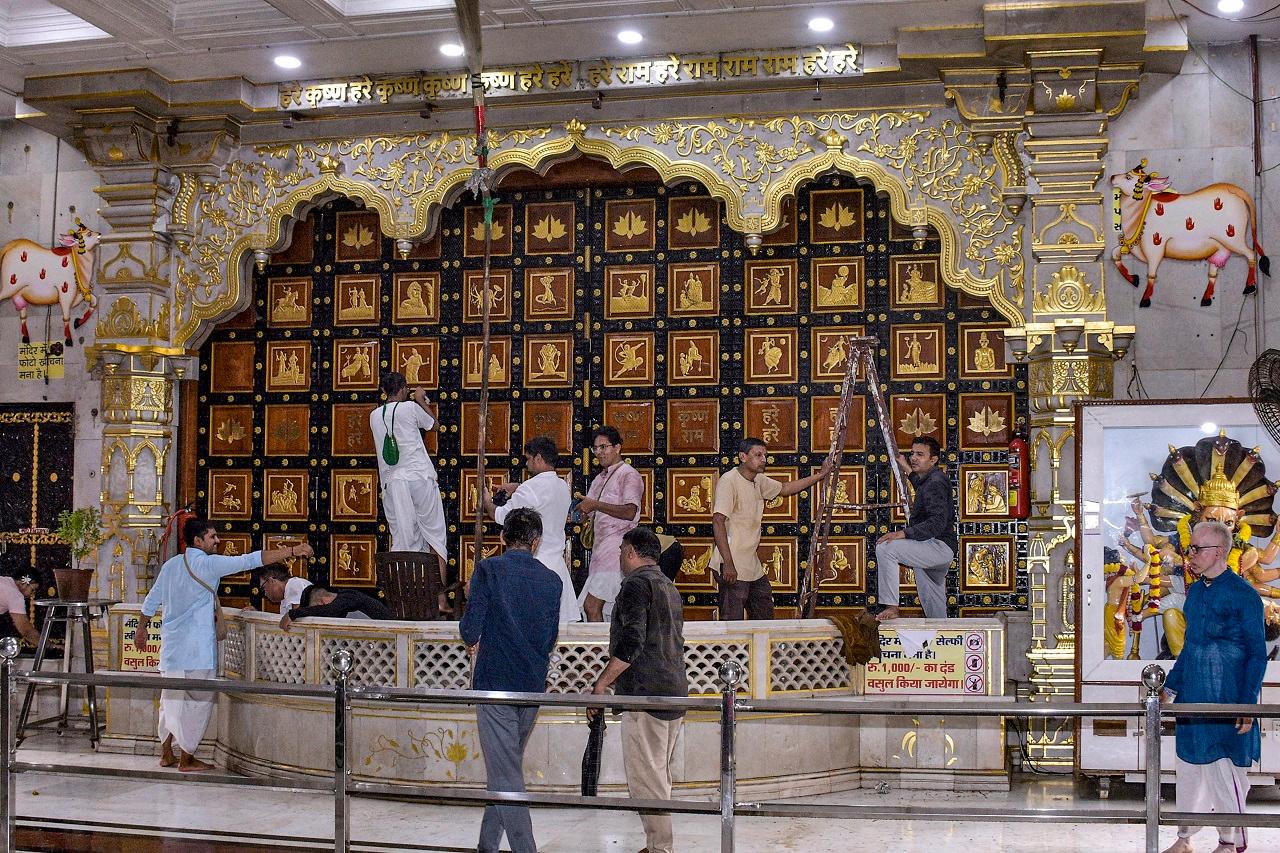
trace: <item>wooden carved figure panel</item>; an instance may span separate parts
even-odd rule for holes
[[[745,382],[755,384],[784,384],[798,381],[797,347],[798,339],[798,329],[753,328],[746,330],[743,358],[745,365]]]
[[[782,522],[793,523],[798,522],[798,494],[779,496],[765,503],[762,519],[765,523],[774,522]],[[795,466],[770,466],[766,472],[768,476],[784,484],[799,478],[799,469]]]
[[[668,333],[667,368],[667,382],[672,385],[696,385],[719,384],[720,367],[719,331],[706,331],[672,331]]]
[[[866,466],[862,465],[842,466],[835,488],[834,503],[838,505],[843,504],[862,504],[866,502]],[[837,507],[832,514],[832,519],[836,521],[864,521],[866,517],[866,510]],[[820,503],[816,495],[810,503],[810,512],[812,520],[818,520]]]
[[[890,304],[892,308],[908,310],[942,308],[945,303],[945,289],[940,277],[938,260],[934,258],[924,258],[917,256],[892,258],[890,281]]]
[[[309,471],[271,469],[264,472],[263,503],[263,518],[273,521],[304,521],[308,519],[309,499]]]
[[[525,207],[525,253],[529,255],[572,254],[575,248],[575,204],[571,201],[563,202],[531,203]]]
[[[766,443],[770,452],[791,453],[798,451],[798,401],[792,397],[767,397],[744,400],[744,435],[757,437]]]
[[[439,323],[440,319],[440,274],[436,272],[407,272],[395,274],[393,278],[392,319],[395,324],[403,325]]]
[[[862,593],[866,592],[866,538],[862,536],[831,536],[828,541],[828,550],[825,563],[825,572],[822,578],[821,587],[822,592]]]
[[[488,369],[488,379],[490,388],[509,388],[511,384],[510,364],[512,340],[510,336],[493,336],[490,340],[490,347]],[[463,339],[462,358],[463,370],[462,385],[464,389],[480,389],[482,382],[483,338],[479,336],[468,336]]]
[[[266,456],[310,455],[310,407],[305,404],[270,404],[265,407],[264,452]]]
[[[648,252],[654,250],[656,237],[656,208],[654,199],[607,200],[605,207],[605,252]]]
[[[331,472],[330,492],[331,520],[336,522],[349,521],[366,521],[373,522],[378,520],[379,498],[376,470],[368,469],[358,470],[335,470]]]
[[[784,537],[762,536],[757,551],[758,556],[775,593],[797,592],[797,557],[798,543],[795,537]]]
[[[524,270],[524,314],[526,320],[567,320],[574,318],[574,270],[570,268],[539,268]]]
[[[719,470],[707,468],[667,469],[667,520],[671,523],[710,523],[712,519],[712,509],[714,501],[714,492],[719,476]]]
[[[439,363],[440,339],[433,337],[428,338],[400,338],[392,341],[392,368],[403,375],[409,388],[439,389]]]
[[[668,247],[672,250],[685,250],[715,248],[720,247],[720,204],[715,198],[704,197],[671,197],[668,201]]]
[[[714,399],[672,400],[668,402],[668,414],[666,422],[667,440],[667,450],[669,454],[711,454],[719,452],[720,425],[719,420],[719,401]]]
[[[380,277],[376,275],[343,275],[336,277],[334,287],[334,326],[345,327],[378,325],[380,312]]]
[[[830,313],[863,310],[864,303],[865,259],[860,257],[817,258],[811,259],[812,310],[821,313]]]
[[[272,550],[282,548],[289,548],[300,544],[307,538],[302,534],[265,534],[263,538],[263,550]],[[287,558],[282,564],[292,577],[308,578],[307,565],[307,558],[303,557]]]
[[[797,294],[798,262],[794,260],[751,260],[745,262],[743,278],[747,312],[757,314],[794,314],[797,306]]]
[[[961,521],[987,521],[1008,518],[1008,484],[1009,470],[1007,465],[997,464],[961,464],[960,471],[959,517]]]
[[[336,340],[334,344],[333,357],[333,389],[343,391],[371,391],[377,389],[380,375],[380,363],[379,358],[380,342],[376,340]]]
[[[248,405],[214,405],[209,408],[208,427],[208,447],[210,456],[252,456],[253,450],[254,408]]]
[[[267,288],[268,325],[276,327],[306,327],[312,324],[312,282],[310,278],[291,277],[270,279]]]
[[[961,590],[972,592],[1002,592],[1013,591],[1015,584],[1016,551],[1013,536],[962,536],[959,542],[961,558]]]
[[[691,317],[716,316],[719,312],[719,294],[720,288],[719,265],[715,263],[673,263],[667,267],[668,313],[674,317]]]
[[[496,257],[511,256],[513,249],[513,207],[509,204],[499,204],[494,206],[491,230],[491,254]],[[480,206],[467,206],[464,212],[464,257],[471,258],[483,257],[485,253],[485,238],[484,209]]]
[[[653,386],[655,370],[655,357],[654,334],[650,333],[606,333],[604,343],[604,378],[606,386]]]
[[[469,468],[464,468],[461,472],[458,506],[459,510],[459,521],[465,523],[474,520],[477,507],[479,506],[479,497],[476,486],[477,482],[476,470]],[[485,470],[485,485],[486,491],[490,496],[494,495],[498,487],[508,480],[507,474],[502,471]]]
[[[527,442],[538,436],[545,436],[552,439],[561,453],[571,452],[573,445],[573,403],[569,401],[528,401],[523,404],[523,413],[522,442]]]
[[[243,470],[221,471],[209,471],[207,493],[208,513],[210,520],[247,520],[252,516],[253,507],[252,472]]]
[[[524,385],[528,387],[571,387],[574,380],[574,337],[571,333],[559,335],[529,335],[524,338]]]
[[[615,427],[622,438],[624,455],[646,455],[655,453],[654,431],[655,413],[655,404],[651,401],[629,401],[605,400],[603,406],[603,424]]]
[[[1003,327],[998,325],[974,324],[961,324],[960,329],[960,375],[962,379],[994,379],[1007,378],[1013,375],[1012,365],[1005,360],[1005,352]]]
[[[475,543],[473,538],[469,536],[463,539],[461,551],[461,579],[464,584],[469,582],[477,562],[475,551]],[[500,538],[486,539],[481,544],[481,560],[496,556],[504,550]]]
[[[335,586],[372,586],[376,583],[374,554],[377,546],[376,537],[369,535],[335,535],[330,538],[330,561],[331,583]]]
[[[851,326],[847,327],[812,327],[811,332],[810,363],[810,378],[814,381],[842,382],[846,373],[850,351],[849,338],[853,336],[861,336],[865,334],[865,326]],[[861,380],[865,371],[859,369],[857,376]]]
[[[512,318],[512,303],[511,296],[512,274],[511,269],[495,269],[490,270],[490,319],[494,322],[509,322]],[[466,270],[463,276],[463,322],[478,323],[483,320],[484,275],[483,270]]]
[[[655,267],[651,265],[641,265],[625,266],[611,265],[605,267],[605,319],[646,318],[653,317],[655,309]]]
[[[217,554],[224,556],[242,556],[252,551],[252,539],[249,534],[234,532],[220,532]],[[252,579],[252,570],[221,577],[220,584],[249,583]]]
[[[922,325],[897,325],[892,328],[892,340],[890,377],[895,380],[935,380],[944,379],[946,370],[944,325],[939,323]]]
[[[709,565],[714,547],[714,540],[708,537],[681,537],[680,542],[683,553],[680,569],[674,581],[681,592],[718,592],[718,584],[709,569]]]
[[[311,383],[311,342],[269,341],[266,348],[266,390],[270,392],[288,392],[309,390]]]

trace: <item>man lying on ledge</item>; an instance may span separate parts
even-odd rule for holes
[[[387,620],[395,618],[390,610],[383,604],[370,596],[355,590],[346,589],[336,592],[317,585],[313,585],[306,588],[303,592],[300,605],[295,605],[281,621],[281,628],[288,632],[293,621],[310,616],[318,617]]]

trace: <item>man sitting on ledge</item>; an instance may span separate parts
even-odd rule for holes
[[[293,621],[310,616],[319,617],[384,620],[394,619],[393,614],[384,604],[365,594],[355,590],[346,589],[336,592],[317,585],[306,587],[302,594],[301,604],[293,607],[281,621],[281,628],[288,631]]]
[[[938,466],[941,448],[933,437],[923,436],[913,440],[910,456],[899,454],[898,463],[916,491],[906,528],[884,534],[877,540],[875,549],[879,600],[885,607],[876,618],[882,622],[900,617],[899,594],[900,564],[914,567],[916,585],[926,618],[941,619],[947,617],[946,579],[957,548],[954,506],[949,478]]]

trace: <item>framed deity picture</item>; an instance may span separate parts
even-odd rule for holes
[[[311,383],[311,342],[269,341],[266,346],[266,380],[265,387],[268,392],[291,392],[309,390]]]
[[[330,485],[331,520],[336,522],[359,521],[373,522],[378,520],[379,498],[377,479],[377,471],[373,469],[360,469],[356,470],[332,470]]]
[[[262,494],[263,518],[270,521],[307,521],[310,500],[309,483],[310,472],[303,470],[290,470],[272,469],[264,472],[264,482]]]
[[[461,581],[465,584],[469,582],[478,561],[475,552],[475,543],[473,538],[469,536],[464,538],[461,549]],[[504,550],[500,538],[485,538],[481,545],[480,560],[496,556]]]
[[[655,450],[654,428],[655,418],[655,405],[653,401],[639,401],[605,400],[603,404],[603,424],[611,426],[618,430],[623,442],[623,456],[653,454]]]
[[[718,585],[709,568],[715,542],[710,537],[681,537],[680,542],[682,549],[682,561],[674,582],[681,593],[714,592],[718,591]]]
[[[268,325],[275,327],[309,327],[312,321],[312,282],[310,278],[297,277],[293,278],[273,278],[268,281],[267,309]]]
[[[334,311],[334,325],[341,327],[378,325],[380,303],[379,299],[380,279],[379,275],[340,275],[335,278],[333,299]]]
[[[562,455],[572,454],[574,422],[572,401],[525,401],[523,407],[522,444],[539,436],[546,436],[553,440]]]
[[[490,269],[490,321],[495,322],[509,322],[512,318],[512,300],[511,296],[512,274],[511,269]],[[476,323],[483,321],[484,270],[466,270],[463,274],[463,322]]]
[[[718,248],[720,244],[720,201],[708,196],[693,197],[670,197],[668,201],[667,232],[668,246],[672,251]]]
[[[574,337],[571,333],[558,335],[529,335],[524,337],[524,386],[541,388],[550,387],[568,387],[573,384],[574,374]]]
[[[798,403],[795,397],[766,397],[745,400],[743,404],[744,435],[758,437],[767,444],[770,453],[792,453],[798,451]]]
[[[306,404],[270,404],[265,407],[264,444],[264,456],[310,455],[310,407]]]
[[[248,405],[210,405],[207,424],[208,434],[208,446],[210,456],[228,456],[237,457],[252,456],[253,450],[254,407]]]
[[[967,394],[961,393],[959,403],[960,447],[965,450],[1006,449],[1013,434],[1014,418],[1014,397],[1013,393],[999,394]]]
[[[856,336],[864,336],[865,326],[850,326],[848,327],[815,327],[811,328],[810,368],[812,381],[842,382],[847,372],[850,351],[849,338]],[[864,371],[860,369],[857,374],[859,379],[863,378]]]
[[[404,376],[407,384],[410,388],[439,389],[440,339],[435,337],[422,338],[397,338],[392,341],[392,367]]]
[[[797,306],[797,295],[798,261],[778,259],[774,260],[749,260],[744,263],[743,284],[747,314],[794,314]]]
[[[912,255],[891,258],[890,281],[890,306],[895,309],[910,310],[942,308],[945,304],[945,287],[940,276],[938,258]]]
[[[798,329],[751,328],[746,330],[743,356],[745,363],[745,382],[752,384],[785,384],[798,382],[797,352],[798,348]]]
[[[347,211],[338,213],[336,217],[335,242],[335,260],[340,263],[378,260],[381,256],[381,241],[382,235],[378,214],[373,211]]]
[[[373,456],[375,451],[369,424],[369,414],[374,407],[366,402],[355,404],[336,404],[332,405],[330,430],[331,440],[331,453],[335,456]]]
[[[606,386],[653,386],[655,371],[655,337],[653,332],[640,333],[629,332],[625,333],[606,333],[604,344],[604,378]]]
[[[798,494],[792,494],[785,496],[779,496],[765,503],[762,521],[766,524],[779,522],[792,523],[798,522]],[[771,478],[785,484],[800,477],[796,466],[770,466],[766,473]]]
[[[757,551],[762,567],[770,581],[774,594],[793,592],[797,592],[798,541],[794,536],[788,537],[762,536]]]
[[[571,200],[561,202],[531,203],[525,207],[525,255],[573,254],[575,248],[576,226],[575,204]]]
[[[396,273],[393,277],[392,312],[392,322],[398,325],[432,324],[440,322],[440,272],[412,272]]]
[[[653,318],[655,310],[655,267],[651,265],[634,265],[630,266],[606,265],[605,270],[605,283],[604,302],[606,319]]]
[[[459,521],[465,523],[473,521],[479,502],[476,471],[470,468],[465,468],[460,473],[460,488],[458,498]],[[486,469],[485,476],[486,493],[491,496],[495,494],[498,487],[508,480],[508,472],[502,471],[493,471]]]
[[[281,548],[290,548],[307,540],[305,534],[283,533],[276,534],[265,534],[263,538],[263,550],[273,550]],[[308,578],[307,565],[307,559],[303,557],[285,559],[282,564],[292,577]]]
[[[524,271],[524,316],[527,321],[540,321],[571,320],[574,316],[574,270],[570,268],[529,268]]]
[[[713,385],[719,383],[720,350],[718,330],[683,330],[668,332],[667,367],[667,377],[669,385]]]
[[[945,330],[942,323],[921,325],[896,325],[892,327],[891,365],[890,378],[894,380],[939,380],[945,377],[946,364],[945,357]]]
[[[812,310],[821,313],[857,311],[864,308],[865,261],[862,256],[855,257],[813,258],[810,263],[812,295]]]
[[[251,341],[221,341],[212,343],[210,365],[210,390],[215,393],[241,393],[253,391],[255,378],[255,344]]]
[[[797,217],[795,210],[795,196],[788,196],[781,201],[780,224],[772,231],[763,235],[762,246],[794,246],[798,241]]]
[[[960,362],[960,378],[989,379],[1007,378],[1013,376],[1013,366],[1005,360],[1005,352],[1003,327],[998,325],[978,324],[961,324],[960,329],[961,357]]]
[[[510,369],[512,340],[510,336],[491,336],[488,365],[488,380],[490,388],[509,388],[511,384],[511,373]],[[463,338],[462,357],[463,374],[462,379],[462,388],[477,391],[482,386],[483,338],[479,336],[468,336]]]
[[[840,396],[816,396],[810,398],[810,451],[824,453],[830,451],[835,438],[835,430],[840,401]],[[866,413],[866,399],[859,394],[851,398],[845,435],[844,450],[851,452],[862,452],[866,450],[866,431],[868,424]]]
[[[862,465],[842,466],[835,487],[834,503],[838,505],[842,504],[857,505],[866,503],[866,466]],[[861,509],[841,508],[837,506],[832,512],[832,521],[866,521],[866,511]],[[812,520],[817,520],[820,512],[820,501],[816,493],[810,503],[810,515]]]
[[[674,317],[693,317],[716,316],[719,312],[720,275],[718,263],[673,263],[667,267],[668,313]]]
[[[1009,519],[1008,494],[1009,466],[1002,464],[961,464],[959,468],[960,485],[959,516],[961,521],[982,521],[1005,520]]]
[[[491,232],[491,255],[496,256],[511,256],[513,249],[513,207],[509,204],[496,204],[493,209]],[[464,258],[483,257],[485,253],[485,237],[484,208],[480,206],[467,206],[464,211]]]
[[[667,472],[667,519],[669,523],[711,523],[715,488],[719,478],[719,470],[711,468],[694,468],[674,469],[668,468]]]
[[[810,227],[810,242],[816,244],[841,244],[862,242],[864,223],[863,192],[859,188],[830,190],[815,190],[810,195],[809,223]]]
[[[895,433],[895,440],[901,452],[908,452],[913,440],[922,437],[933,437],[942,448],[946,448],[946,394],[923,394],[907,395],[897,394],[890,398],[890,415]]]
[[[1015,587],[1017,557],[1014,536],[961,536],[958,548],[961,554],[960,587],[962,592],[1012,592]]]
[[[719,452],[720,425],[719,420],[719,400],[714,399],[668,400],[666,426],[668,454],[713,454]]]
[[[335,535],[330,538],[330,582],[335,586],[374,586],[376,582],[374,554],[376,550],[376,537],[369,535]]]
[[[211,520],[247,520],[252,516],[253,506],[252,472],[239,470],[221,471],[215,470],[209,472],[207,494],[208,515]]]
[[[506,455],[510,454],[512,417],[510,402],[490,402],[486,420],[486,428],[485,455]],[[463,402],[461,409],[461,453],[476,456],[479,442],[479,402]]]
[[[822,593],[866,593],[866,555],[867,551],[866,536],[833,536],[828,539],[827,551],[824,556],[818,587]]]
[[[625,252],[646,252],[655,250],[656,228],[655,201],[651,199],[623,199],[605,201],[605,251],[610,253]]]
[[[220,532],[217,553],[222,556],[236,557],[245,555],[252,551],[252,539],[249,534],[234,532]],[[230,575],[224,576],[220,580],[219,585],[248,583],[252,581],[253,570],[248,570]]]
[[[333,361],[333,389],[339,391],[371,391],[377,389],[380,373],[380,363],[379,359],[380,341],[376,340],[334,340]]]

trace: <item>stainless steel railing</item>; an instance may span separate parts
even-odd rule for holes
[[[15,851],[15,775],[20,772],[43,772],[172,781],[172,773],[17,761],[13,726],[13,692],[17,683],[182,690],[331,699],[334,707],[334,771],[331,780],[277,780],[223,775],[183,777],[185,782],[263,786],[289,790],[330,792],[334,802],[334,851],[347,853],[351,836],[350,800],[357,795],[385,795],[438,804],[522,803],[535,806],[720,815],[722,853],[734,852],[736,818],[750,817],[1144,824],[1146,853],[1158,853],[1158,831],[1161,824],[1214,825],[1224,820],[1223,814],[1170,812],[1160,810],[1161,719],[1176,713],[1159,698],[1166,676],[1157,664],[1143,670],[1144,699],[1138,703],[1024,703],[1009,701],[973,705],[958,701],[916,701],[892,706],[863,699],[781,699],[753,700],[736,695],[743,673],[738,663],[727,662],[718,669],[723,687],[720,698],[638,697],[389,688],[350,686],[353,653],[343,649],[332,655],[333,685],[285,685],[217,679],[191,679],[135,674],[15,673],[17,641],[6,637],[0,643],[0,853]],[[930,714],[982,717],[1143,717],[1146,742],[1144,809],[1015,808],[1007,804],[950,806],[877,806],[742,802],[737,799],[735,723],[738,714],[762,712],[892,716]],[[645,800],[538,793],[498,793],[358,781],[351,778],[351,702],[469,705],[492,704],[635,710],[719,711],[721,730],[719,803],[681,800]],[[1280,705],[1178,705],[1176,716],[1221,717],[1280,717]],[[1252,813],[1229,818],[1230,825],[1280,828],[1280,814]]]

